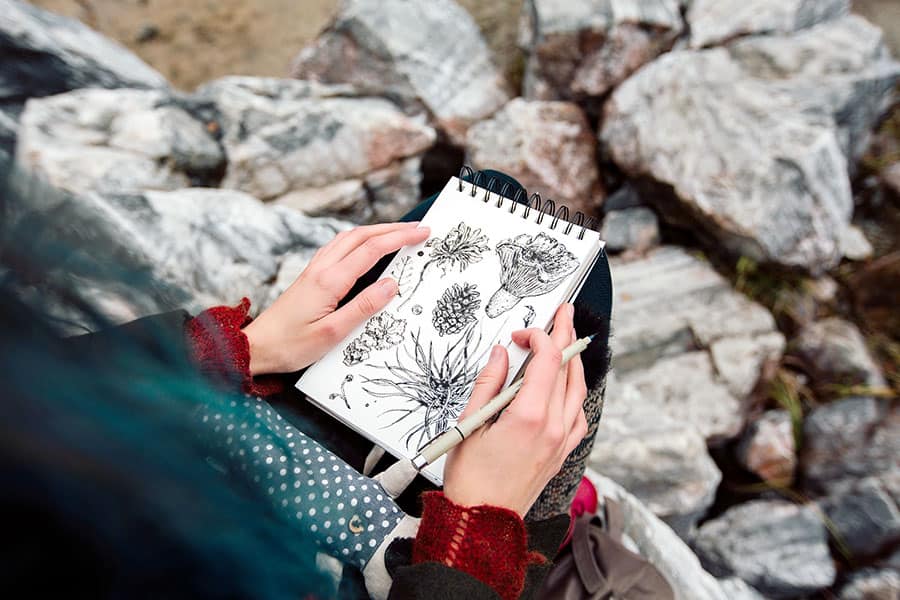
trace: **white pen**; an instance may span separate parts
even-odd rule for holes
[[[476,431],[506,407],[515,397],[523,383],[524,377],[521,377],[475,412],[433,439],[410,461],[417,472],[434,462],[468,437],[472,432]],[[592,335],[577,340],[562,351],[562,365],[566,364],[573,358],[585,350],[596,335]]]

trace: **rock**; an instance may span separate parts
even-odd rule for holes
[[[853,559],[876,555],[889,546],[900,539],[900,510],[897,505],[897,498],[893,498],[888,488],[891,484],[880,478],[870,477],[860,481],[847,490],[824,499],[821,504],[831,523],[835,536],[851,554]],[[892,489],[896,493],[900,487],[900,470],[882,476],[892,480]]]
[[[710,50],[669,52],[640,70],[616,89],[606,106],[600,137],[615,163],[633,178],[649,178],[671,188],[675,203],[663,194],[649,194],[667,221],[696,225],[734,254],[818,272],[836,265],[841,255],[840,241],[853,209],[847,164],[831,116],[800,111],[795,98],[770,84],[747,75],[724,48]]]
[[[436,132],[419,118],[408,117],[388,101],[379,98],[347,96],[349,88],[296,81],[240,77],[216,81],[199,90],[199,95],[214,102],[222,115],[223,143],[229,159],[223,187],[241,190],[264,200],[283,198],[282,202],[313,214],[337,214],[359,222],[387,219],[404,212],[419,199],[420,157],[436,140]]]
[[[614,252],[618,251],[631,250],[638,253],[642,253],[654,246],[659,244],[660,237],[657,217],[653,211],[645,207],[636,207],[622,210],[611,211],[606,214],[601,231],[601,238],[605,240],[607,244],[606,249]]]
[[[900,65],[892,59],[881,30],[856,15],[825,22],[795,34],[751,37],[739,40],[728,47],[731,55],[748,75],[766,82],[795,99],[796,107],[804,111],[830,115],[836,124],[839,141],[852,170],[869,147],[872,130],[894,101],[893,89],[900,75]]]
[[[731,577],[720,580],[720,584],[727,597],[730,600],[767,600],[760,593],[738,577]]]
[[[525,71],[523,95],[527,98],[545,100],[572,99],[588,96],[601,96],[619,84],[639,68],[670,48],[684,27],[678,0],[579,0],[562,3],[545,0],[528,0],[524,4],[520,28],[520,44],[528,55]]]
[[[790,0],[779,2],[767,0],[690,0],[686,17],[691,33],[689,43],[691,47],[696,48],[724,43],[740,36],[756,34],[787,33],[810,27],[815,24],[847,14],[850,9],[848,0],[819,0],[812,2],[801,0]]]
[[[816,512],[808,506],[800,506],[784,501],[756,500],[732,507],[720,516],[702,525],[695,540],[694,546],[704,566],[715,576],[737,576],[771,598],[791,598],[811,593],[829,586],[834,582],[836,573],[829,553],[827,530]]]
[[[454,142],[461,145],[470,124],[490,116],[509,99],[508,85],[496,66],[476,24],[469,13],[452,0],[438,0],[425,4],[394,0],[344,0],[331,24],[313,43],[303,49],[294,60],[292,76],[328,83],[349,83],[365,94],[390,98],[411,113],[425,109]]]
[[[676,600],[735,600],[717,580],[702,568],[697,557],[685,543],[674,532],[635,497],[614,481],[597,473],[589,468],[585,474],[595,485],[600,495],[614,500],[621,506],[624,523],[624,535],[636,545],[638,551],[662,573],[672,587]]]
[[[74,192],[127,193],[150,189],[172,190],[192,185],[215,183],[224,168],[225,156],[217,141],[209,134],[203,122],[190,113],[208,108],[165,91],[87,89],[45,98],[29,100],[21,119],[16,157],[20,164],[44,177],[55,186]]]
[[[533,101],[516,98],[491,118],[480,122],[471,127],[466,139],[466,161],[476,169],[489,168],[499,170],[515,178],[531,192],[536,192],[568,206],[570,210],[593,214],[603,200],[603,192],[599,179],[594,138],[586,117],[579,107],[573,103]]]
[[[676,247],[665,246],[652,250],[640,260],[611,259],[611,268],[616,274],[614,304],[616,308],[615,336],[611,340],[613,367],[621,382],[636,386],[648,404],[662,414],[695,427],[707,438],[732,437],[742,429],[743,419],[741,407],[744,397],[734,395],[755,387],[765,361],[779,359],[780,344],[773,317],[766,309],[733,290],[728,282],[707,263]],[[744,360],[742,365],[732,364]]]
[[[848,488],[855,480],[900,470],[900,407],[891,406],[886,407],[872,398],[845,398],[816,408],[805,418],[803,430],[804,438],[800,459],[805,477],[804,486],[816,493],[837,493]]]
[[[603,205],[603,209],[607,212],[618,211],[636,207],[645,206],[637,190],[631,185],[626,183],[606,198]]]
[[[874,252],[872,245],[865,236],[861,229],[853,225],[849,225],[845,230],[841,242],[843,256],[849,260],[858,261],[862,261],[871,258]]]
[[[708,453],[704,438],[697,429],[665,414],[659,414],[655,407],[647,403],[633,385],[618,383],[614,372],[609,375],[603,415],[588,463],[591,468],[614,479],[638,498],[656,515],[662,518],[683,537],[687,536],[715,499],[715,494],[722,475]]]
[[[119,87],[142,88],[168,88],[165,78],[122,46],[101,35],[74,19],[62,17],[20,0],[0,0],[0,97],[0,105],[20,104],[28,98],[52,95],[75,89],[89,87],[115,88]]]
[[[46,223],[46,229],[34,244],[46,239],[65,246],[70,254],[59,268],[65,276],[79,278],[86,288],[101,287],[97,296],[110,306],[120,302],[125,306],[116,311],[131,318],[178,308],[196,311],[213,305],[236,304],[244,295],[250,298],[256,311],[264,306],[273,282],[288,258],[296,266],[295,255],[309,255],[350,225],[330,219],[312,219],[285,207],[263,205],[260,201],[236,191],[193,188],[168,192],[150,191],[138,194],[95,194],[72,195],[47,188],[38,181],[36,191],[23,194],[7,207],[9,238],[21,222],[25,235],[34,235],[33,222]],[[96,280],[98,273],[111,278],[112,285]],[[129,285],[120,284],[122,271],[129,274]],[[85,272],[80,271],[83,264],[89,265]]]
[[[765,413],[750,425],[744,433],[737,449],[737,457],[743,467],[759,476],[762,480],[788,486],[792,483],[797,462],[796,446],[791,415],[786,410],[772,410]]]
[[[863,385],[873,387],[884,387],[886,383],[880,369],[872,357],[858,328],[852,323],[836,317],[832,317],[812,323],[803,328],[792,342],[792,350],[804,363],[815,380],[821,383],[838,383],[848,385]]]
[[[13,155],[16,141],[18,125],[18,112],[6,111],[0,109],[0,156],[6,160],[10,160]]]
[[[853,574],[839,592],[838,600],[900,600],[900,572],[892,569],[864,569]]]
[[[777,364],[785,348],[785,338],[780,332],[775,331],[758,335],[729,337],[714,341],[710,348],[715,369],[725,381],[731,393],[740,398],[749,396],[759,381],[761,372],[766,364]]]

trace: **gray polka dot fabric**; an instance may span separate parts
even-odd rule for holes
[[[360,474],[335,455],[288,423],[264,399],[248,398],[231,402],[229,411],[203,406],[197,412],[208,434],[209,454],[208,462],[226,476],[241,479],[272,509],[278,512],[298,535],[310,536],[327,553],[343,561],[364,567],[382,542],[405,515],[377,482]]]

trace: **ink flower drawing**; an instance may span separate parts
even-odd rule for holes
[[[444,292],[437,302],[432,314],[432,323],[440,336],[455,334],[460,332],[468,325],[477,321],[475,314],[481,304],[480,294],[475,284],[454,284]]]
[[[406,327],[406,320],[395,317],[387,312],[382,312],[371,318],[366,324],[364,331],[349,344],[345,347],[343,361],[346,366],[352,366],[360,363],[368,359],[372,351],[388,349],[402,342]]]
[[[543,295],[553,290],[570,274],[578,267],[578,260],[564,245],[542,231],[536,235],[523,234],[497,244],[496,250],[501,262],[501,286],[491,297],[486,307],[486,313],[489,317],[494,318],[514,307],[522,298]]]
[[[439,268],[445,276],[452,269],[458,269],[460,273],[472,264],[481,260],[485,252],[489,249],[487,236],[482,234],[480,228],[472,228],[461,221],[443,237],[430,238],[424,245],[431,249],[429,259],[421,269],[418,281],[412,291],[398,307],[402,308],[416,293],[430,269]]]

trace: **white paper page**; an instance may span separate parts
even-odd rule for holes
[[[474,198],[470,193],[472,186],[452,177],[421,223],[432,228],[428,241],[400,250],[384,273],[400,283],[399,296],[304,373],[297,385],[313,402],[398,457],[411,458],[429,440],[456,422],[469,397],[475,378],[487,361],[493,344],[507,345],[510,359],[508,385],[529,353],[511,342],[511,331],[531,327],[547,327],[559,305],[567,300],[580,265],[594,256],[601,244],[598,233],[588,229],[580,240],[581,226],[573,226],[567,236],[563,220],[551,229],[552,216],[544,215],[542,224],[536,223],[539,213],[532,209],[524,219],[525,207],[506,198],[498,209],[496,193],[484,203],[484,190],[478,187]],[[444,462],[443,458],[423,471],[424,475],[440,486]]]

